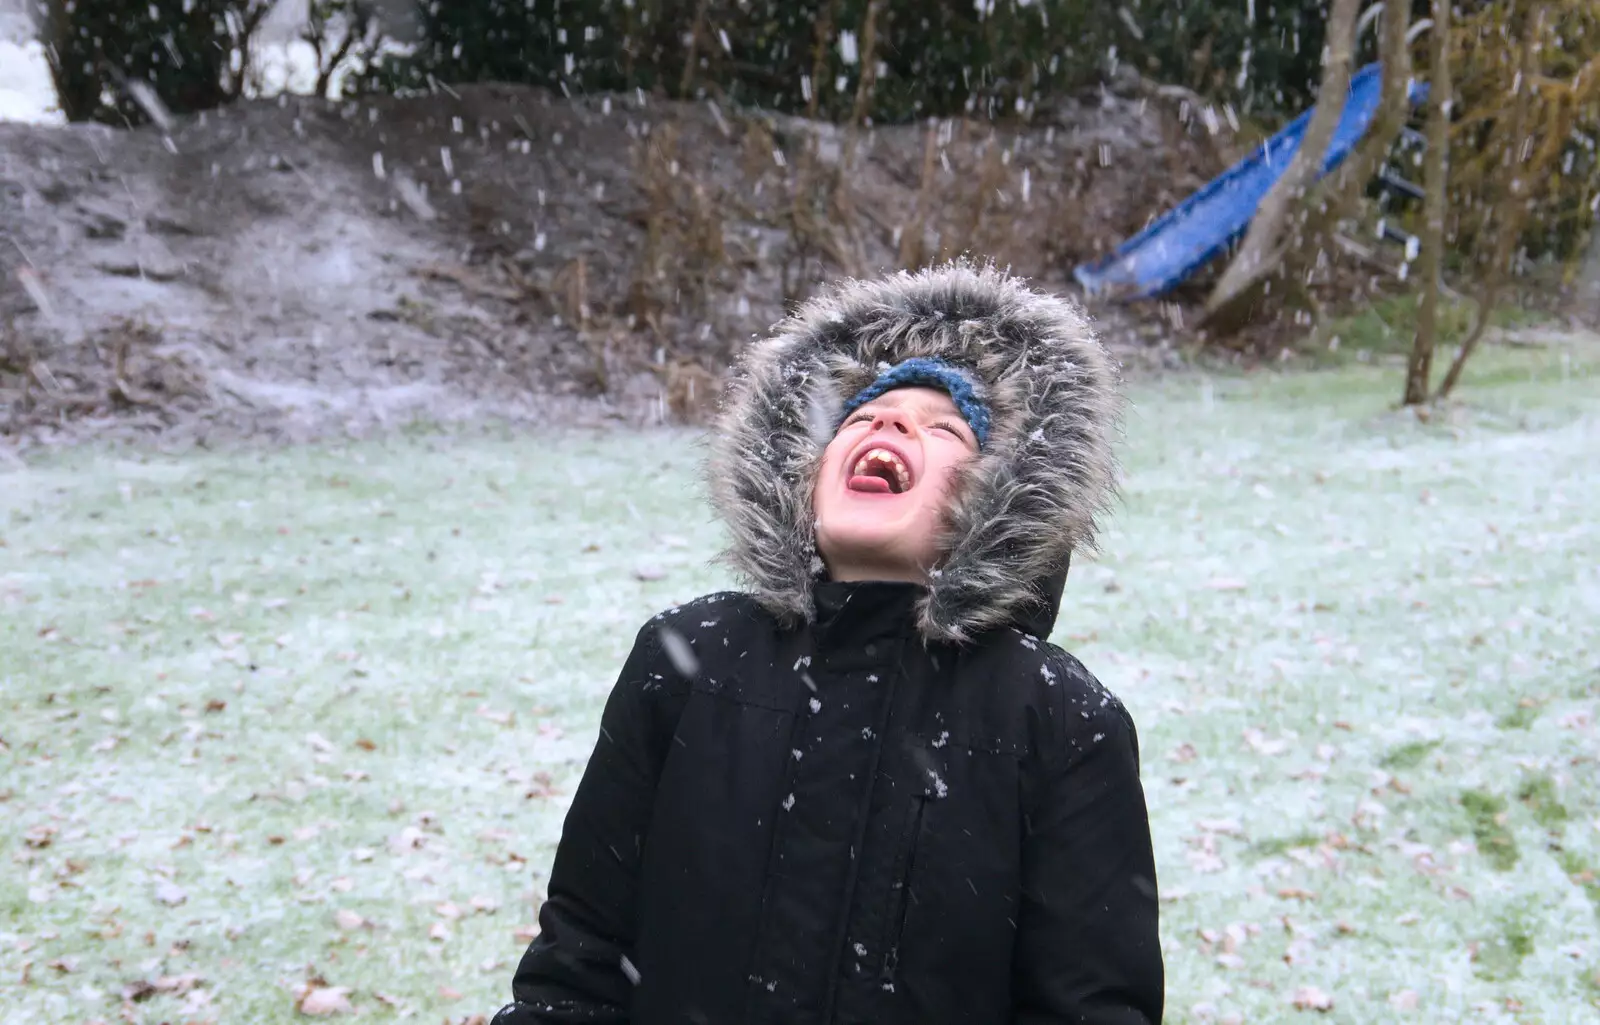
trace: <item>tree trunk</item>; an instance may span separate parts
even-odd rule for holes
[[[815,39],[810,94],[807,99],[806,114],[807,119],[816,119],[823,84],[828,65],[828,50],[834,28],[835,14],[838,0],[827,0],[824,10],[815,27]]]
[[[1409,85],[1413,67],[1406,37],[1410,26],[1410,8],[1406,2],[1385,3],[1379,35],[1379,54],[1382,67],[1379,106],[1370,129],[1348,158],[1315,191],[1316,209],[1306,209],[1295,240],[1289,249],[1290,272],[1299,275],[1316,265],[1320,253],[1333,250],[1340,224],[1351,218],[1368,184],[1387,162],[1389,153],[1409,117]]]
[[[678,91],[679,99],[690,99],[689,92],[694,80],[699,47],[704,28],[709,0],[698,0],[687,44],[687,53]]]
[[[882,0],[870,0],[864,18],[859,49],[861,68],[857,92],[851,116],[851,127],[859,126],[866,120],[869,113],[876,78],[877,22],[882,6]]]
[[[1418,270],[1421,277],[1417,329],[1408,365],[1403,400],[1404,405],[1418,405],[1429,401],[1433,351],[1436,343],[1447,198],[1448,152],[1451,101],[1450,58],[1450,26],[1451,0],[1433,0],[1432,9],[1434,23],[1431,30],[1432,68],[1427,129],[1428,149],[1425,161],[1425,217]]]
[[[1206,303],[1205,318],[1213,321],[1255,290],[1282,262],[1285,231],[1289,216],[1319,175],[1327,148],[1342,115],[1349,88],[1356,20],[1361,6],[1360,0],[1334,0],[1326,31],[1326,52],[1317,102],[1299,146],[1288,167],[1262,201],[1251,222],[1243,243]]]
[[[1577,316],[1592,327],[1600,329],[1600,218],[1596,218],[1592,224],[1588,246],[1578,272],[1575,291],[1577,299]]]
[[[1543,11],[1523,19],[1523,32],[1518,63],[1519,72],[1509,127],[1502,145],[1506,158],[1501,196],[1492,217],[1499,230],[1491,262],[1480,285],[1473,326],[1456,354],[1435,396],[1435,401],[1447,398],[1459,382],[1462,371],[1485,331],[1507,273],[1528,212],[1528,177],[1539,170],[1524,161],[1530,116],[1537,40],[1544,28]]]

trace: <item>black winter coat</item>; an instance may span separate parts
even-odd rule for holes
[[[1123,706],[1071,656],[1022,629],[1000,629],[972,647],[925,646],[910,628],[920,587],[886,584],[822,584],[814,626],[786,631],[745,595],[717,595],[665,613],[643,629],[606,708],[598,744],[568,816],[535,939],[515,975],[514,1004],[497,1023],[578,1022],[899,1025],[1159,1022],[1164,998],[1154,869],[1133,724]],[[674,634],[688,643],[690,659],[664,652]]]
[[[1133,722],[1077,660],[1048,643],[1071,554],[1094,547],[1096,513],[1109,502],[1115,477],[1111,445],[1119,403],[1115,369],[1077,308],[996,271],[958,265],[874,282],[853,282],[813,300],[745,354],[713,433],[709,475],[713,503],[730,529],[729,560],[750,588],[674,608],[643,627],[602,716],[601,734],[566,820],[539,925],[496,1025],[567,1022],[645,1025],[1128,1025],[1159,1022],[1164,1002],[1155,874]],[[841,400],[908,356],[933,356],[965,368],[980,384],[994,424],[984,449],[963,469],[945,510],[946,543],[927,585],[827,583],[817,551],[811,488]]]

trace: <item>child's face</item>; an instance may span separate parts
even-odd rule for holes
[[[893,390],[852,412],[825,450],[814,493],[818,548],[833,580],[924,580],[941,557],[939,536],[954,471],[978,452],[975,436],[948,394],[936,388],[910,387]]]

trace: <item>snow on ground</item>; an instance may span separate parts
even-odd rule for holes
[[[47,124],[64,122],[56,104],[56,96],[42,47],[35,41],[0,39],[0,121],[15,121]]]
[[[720,537],[695,490],[694,436],[679,432],[513,435],[488,432],[175,456],[129,448],[80,449],[0,478],[0,849],[0,1022],[115,1019],[127,993],[133,1020],[292,1022],[293,991],[315,972],[369,1015],[409,1010],[421,1021],[489,1012],[503,999],[602,700],[637,628],[653,611],[728,583],[705,563]],[[1425,425],[1389,412],[1399,371],[1363,368],[1285,378],[1173,379],[1140,387],[1131,413],[1126,499],[1100,561],[1076,566],[1056,636],[1128,702],[1138,721],[1160,871],[1172,1022],[1570,1022],[1592,1016],[1600,998],[1600,774],[1596,770],[1600,661],[1599,408],[1593,352],[1486,353],[1461,391],[1472,406]]]

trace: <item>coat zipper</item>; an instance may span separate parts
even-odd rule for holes
[[[892,913],[889,919],[890,930],[887,940],[881,980],[885,987],[891,987],[899,959],[899,947],[902,940],[909,909],[910,889],[917,847],[920,837],[923,819],[928,800],[924,795],[915,799],[903,860],[897,865],[895,876],[898,881],[897,899],[893,902]]]

